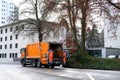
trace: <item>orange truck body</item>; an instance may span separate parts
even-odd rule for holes
[[[28,44],[26,47],[26,48],[21,49],[21,64],[24,66],[29,65],[27,64],[40,67],[43,65],[46,67],[47,65],[47,67],[52,66],[50,67],[58,66],[62,64],[66,64],[65,63],[66,56],[64,56],[65,53],[62,48],[62,44],[60,43],[54,43],[44,42],[40,42],[38,43]],[[51,55],[50,50],[51,48],[52,53]]]

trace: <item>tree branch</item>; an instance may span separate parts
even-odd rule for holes
[[[120,6],[119,6],[115,3],[114,4],[111,0],[107,0],[109,4],[110,4],[116,8],[120,10]],[[119,4],[120,5],[120,2]]]

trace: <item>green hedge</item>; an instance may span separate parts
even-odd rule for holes
[[[120,59],[109,59],[97,58],[86,55],[80,54],[76,54],[76,53],[72,55],[68,61],[68,67],[77,68],[92,69],[103,69],[106,70],[104,69],[109,70],[120,70]]]

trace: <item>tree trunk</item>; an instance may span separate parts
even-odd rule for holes
[[[86,27],[86,21],[87,15],[88,5],[88,1],[90,0],[84,0],[83,2],[81,11],[82,13],[81,26],[82,26],[81,37],[82,38],[81,41],[81,53],[85,54],[85,41]]]
[[[77,52],[80,52],[80,46],[78,41],[78,38],[77,38],[77,30],[76,30],[76,26],[75,26],[76,23],[75,23],[76,21],[75,21],[75,13],[74,13],[74,8],[70,6],[70,0],[67,1],[68,2],[68,15],[69,15],[70,28],[71,27],[74,36],[74,41],[75,41],[76,47],[77,48]],[[74,6],[74,3],[73,3],[73,6]],[[74,2],[74,1],[73,1]],[[71,9],[72,8],[72,9]],[[73,10],[72,10],[73,9]]]
[[[41,30],[42,32],[41,27],[42,25],[40,21],[39,21],[38,25],[39,23],[38,28],[39,26],[38,31],[39,35],[38,39],[39,37],[39,42],[42,42],[43,34],[42,36]]]
[[[84,16],[81,21],[82,29],[81,33],[82,31],[81,36],[82,40],[81,41],[81,53],[83,53],[84,55],[85,51],[85,40],[86,28],[86,18],[85,14],[81,14]]]
[[[38,6],[37,8],[38,4],[38,0],[36,0],[35,8],[36,20],[36,27],[38,30],[38,39],[40,43],[42,40],[42,35],[41,30],[42,32],[41,27],[41,23],[38,16]]]

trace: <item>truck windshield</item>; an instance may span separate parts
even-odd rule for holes
[[[25,52],[25,48],[21,48],[23,49],[20,49],[20,54],[24,52]]]

